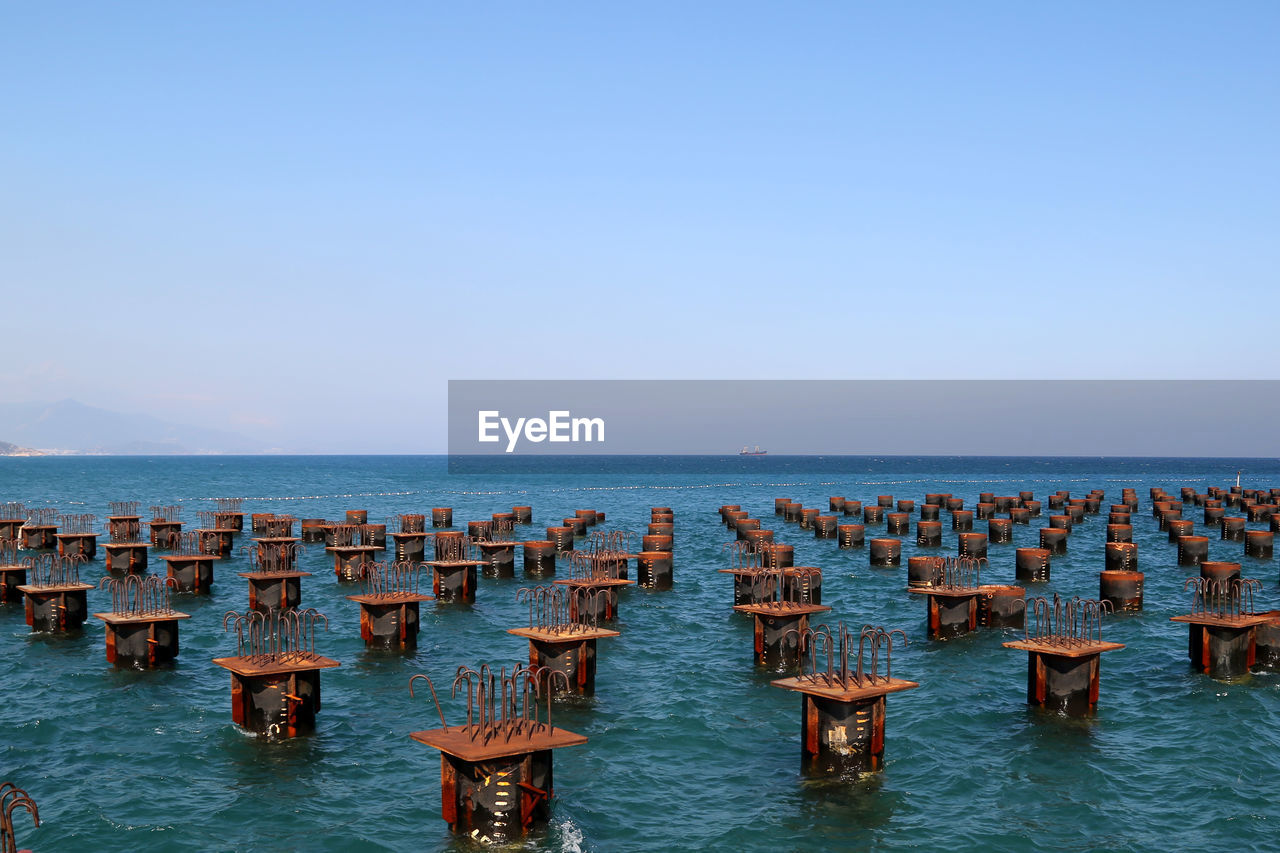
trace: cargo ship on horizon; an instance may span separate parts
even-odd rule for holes
[[[756,445],[754,451],[748,449],[748,446],[744,446],[738,455],[741,456],[762,456],[767,455],[767,451],[761,449],[759,445]]]

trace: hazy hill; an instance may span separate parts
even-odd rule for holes
[[[233,432],[173,423],[146,415],[120,413],[85,405],[73,400],[64,400],[54,403],[0,403],[0,433],[9,441],[26,447],[84,453],[141,454],[256,453],[268,449],[266,444]]]
[[[42,455],[30,448],[22,447],[9,442],[0,441],[0,456],[21,456]]]

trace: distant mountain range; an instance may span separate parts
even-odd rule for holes
[[[33,455],[22,451],[33,447],[43,452],[86,454],[249,454],[268,451],[269,445],[233,432],[167,422],[147,415],[120,413],[89,406],[70,399],[52,403],[0,403],[0,445],[21,445],[12,451],[0,446],[0,455]]]

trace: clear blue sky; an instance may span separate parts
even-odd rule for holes
[[[1280,3],[1141,3],[203,3],[4,2],[0,7],[0,271],[7,322],[0,337],[0,400],[75,398],[90,404],[231,429],[300,449],[441,451],[446,378],[584,378],[1207,377],[1274,378],[1280,118]]]

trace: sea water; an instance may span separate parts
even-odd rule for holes
[[[556,751],[553,816],[546,830],[512,847],[538,851],[1152,850],[1274,849],[1280,815],[1273,788],[1280,771],[1280,677],[1262,673],[1228,684],[1193,672],[1186,655],[1187,628],[1168,619],[1189,609],[1185,570],[1149,510],[1148,487],[1230,485],[1241,468],[1246,488],[1280,485],[1276,460],[891,457],[693,457],[537,460],[518,474],[451,476],[443,457],[308,457],[59,457],[0,459],[0,500],[106,517],[109,500],[182,505],[188,528],[216,497],[243,497],[245,511],[340,519],[346,509],[367,509],[370,521],[451,505],[456,527],[523,503],[533,506],[534,525],[516,528],[517,539],[537,538],[579,508],[604,510],[607,528],[644,533],[651,505],[671,505],[675,514],[675,587],[659,593],[632,588],[621,594],[618,638],[600,641],[596,697],[557,704],[555,724],[588,736],[587,745]],[[407,694],[409,676],[425,672],[436,682],[450,724],[464,721],[465,700],[448,696],[456,666],[527,661],[527,643],[505,631],[528,623],[527,608],[514,600],[526,582],[517,556],[516,579],[481,579],[474,606],[424,605],[419,648],[406,654],[367,651],[359,637],[359,612],[320,545],[304,554],[303,603],[329,616],[317,650],[343,664],[323,673],[323,706],[314,735],[273,742],[243,732],[231,722],[228,675],[209,660],[234,653],[234,637],[222,632],[223,613],[247,607],[243,553],[217,563],[212,596],[175,596],[175,607],[193,616],[181,626],[181,654],[172,668],[140,673],[106,664],[102,626],[91,617],[78,637],[30,635],[19,606],[0,607],[0,778],[26,787],[41,808],[42,828],[15,814],[20,844],[42,851],[307,850],[470,850],[474,843],[452,837],[440,816],[439,754],[409,739],[409,732],[438,725],[431,699]],[[945,521],[943,547],[918,550],[913,532],[903,538],[903,567],[872,570],[865,549],[844,550],[772,515],[775,496],[825,510],[831,495],[872,503],[880,493],[922,502],[926,492],[951,492],[973,506],[978,494],[1105,490],[1104,513],[1076,526],[1066,555],[1052,558],[1052,583],[1033,585],[1033,594],[1097,597],[1106,521],[1105,509],[1127,485],[1139,491],[1133,534],[1146,578],[1144,612],[1106,618],[1102,636],[1127,647],[1103,656],[1099,712],[1085,720],[1032,711],[1025,704],[1026,655],[1000,646],[1019,632],[988,630],[943,643],[924,637],[924,600],[905,593],[908,556],[956,553],[956,535]],[[911,643],[893,652],[893,674],[919,682],[920,689],[888,697],[884,771],[858,780],[814,781],[800,776],[800,697],[769,686],[774,675],[753,667],[751,621],[734,613],[724,543],[731,539],[716,510],[737,503],[794,547],[796,564],[822,567],[830,620],[906,629]],[[1210,558],[1237,561],[1264,584],[1257,609],[1278,607],[1276,563],[1244,558],[1241,542],[1220,542],[1211,530]],[[1047,511],[1003,545],[991,544],[985,583],[1012,583],[1015,547],[1036,546]],[[106,591],[93,590],[89,612],[110,609]],[[103,575],[101,557],[81,572],[91,584]]]

